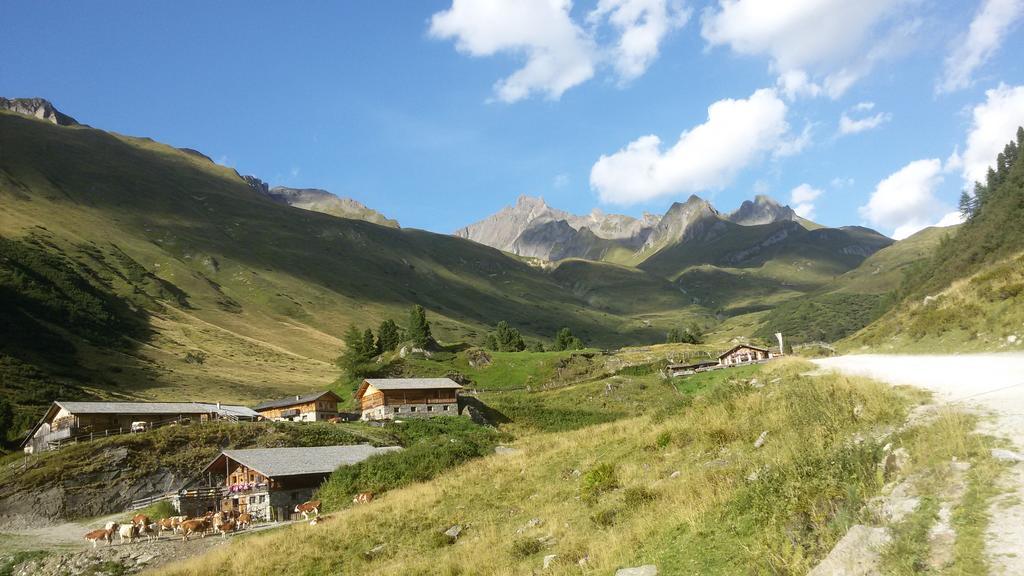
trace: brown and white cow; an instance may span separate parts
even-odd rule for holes
[[[371,502],[374,498],[374,492],[363,492],[356,495],[353,499],[353,504],[363,504]]]
[[[88,532],[85,536],[86,541],[91,541],[94,549],[100,541],[106,541],[108,545],[112,545],[113,535],[115,528],[109,529],[99,529]]]
[[[249,513],[241,513],[236,520],[238,529],[243,529],[248,528],[252,521],[252,515]]]
[[[125,524],[119,526],[118,531],[120,537],[120,541],[123,545],[126,539],[130,544],[139,536],[139,526],[135,524]]]
[[[313,500],[300,504],[295,507],[294,511],[303,515],[304,520],[308,520],[311,513],[315,516],[319,515],[319,509],[321,505],[321,500]]]
[[[188,541],[189,536],[197,533],[201,535],[202,538],[205,538],[206,531],[211,527],[211,520],[208,518],[195,519],[187,520],[181,523],[180,528],[183,537],[183,541]]]
[[[222,537],[227,535],[227,533],[235,531],[237,526],[234,520],[230,520],[216,526],[216,530],[222,535]]]
[[[141,513],[136,515],[131,519],[132,524],[139,525],[148,525],[152,523],[152,520],[146,515]]]

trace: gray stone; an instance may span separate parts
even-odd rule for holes
[[[463,529],[462,525],[454,525],[447,529],[443,534],[454,541],[458,539]]]
[[[655,565],[644,565],[642,566],[618,569],[615,573],[615,576],[657,576],[658,570]]]
[[[845,536],[839,541],[822,562],[809,572],[807,576],[875,576],[880,574],[878,567],[881,549],[891,541],[891,536],[888,529],[858,525],[851,527]]]
[[[764,444],[767,438],[768,433],[767,429],[761,433],[755,441],[753,447],[757,449],[761,448]]]
[[[386,548],[386,544],[382,543],[377,545],[363,553],[364,559],[371,560],[379,556],[385,552]]]
[[[996,448],[991,450],[992,457],[1000,461],[1015,462],[1024,462],[1024,455],[1009,450]]]
[[[554,562],[558,557],[556,554],[546,555],[543,559],[543,569],[548,569]]]
[[[669,478],[673,479],[678,478],[681,474],[681,472],[677,470],[675,471],[673,471],[669,476]]]
[[[494,450],[495,454],[504,455],[509,455],[516,454],[521,452],[521,450],[514,448],[506,446],[498,445],[500,446],[496,446]]]

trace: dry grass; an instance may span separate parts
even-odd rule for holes
[[[903,417],[905,398],[897,391],[874,382],[837,376],[817,378],[800,377],[809,366],[797,359],[769,364],[757,378],[770,384],[760,389],[741,382],[724,383],[697,398],[690,407],[664,417],[642,416],[559,434],[537,434],[520,440],[517,454],[490,456],[467,464],[429,482],[389,493],[370,505],[346,511],[315,527],[303,525],[245,539],[203,557],[163,570],[163,574],[379,573],[384,574],[523,574],[539,567],[544,554],[560,556],[550,574],[581,574],[577,559],[587,558],[585,573],[610,574],[615,568],[653,560],[668,574],[705,561],[704,573],[754,572],[768,568],[778,573],[802,572],[844,532],[850,511],[877,488],[874,446],[849,449],[854,432],[893,424]],[[601,492],[588,502],[581,498],[582,478],[600,465],[614,465],[616,487]],[[454,523],[466,527],[462,537],[451,546],[437,535]],[[708,548],[711,542],[734,552],[727,560]],[[762,430],[769,430],[768,440],[760,450],[751,446]],[[384,551],[369,560],[363,553],[382,543]],[[539,548],[522,540],[544,538]],[[524,528],[535,517],[541,525]]]

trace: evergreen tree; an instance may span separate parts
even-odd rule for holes
[[[568,327],[563,327],[557,334],[552,349],[556,351],[573,350],[584,349],[584,344],[580,338],[576,337]]]
[[[364,358],[368,360],[378,355],[380,352],[377,348],[372,330],[368,327],[363,334],[361,349]]]
[[[688,327],[684,336],[686,342],[692,344],[702,344],[704,333],[702,328],[695,322],[692,322]]]
[[[544,352],[545,350],[543,344],[539,341],[532,341],[527,345],[527,350],[531,352]]]
[[[496,341],[497,349],[504,352],[517,352],[525,349],[525,344],[518,329],[510,327],[507,321],[500,321],[497,326],[494,336]]]
[[[411,310],[408,331],[409,338],[416,347],[422,348],[426,347],[432,342],[432,338],[429,323],[426,318],[425,310],[422,306],[416,305]]]
[[[498,351],[499,347],[498,341],[496,335],[493,333],[488,333],[485,339],[484,347],[489,350]]]
[[[364,365],[368,359],[363,332],[353,325],[348,328],[343,337],[345,348],[335,363],[351,378],[359,378],[364,372]]]
[[[389,351],[394,351],[398,346],[401,341],[401,337],[399,328],[393,320],[388,319],[383,321],[378,328],[377,347],[381,353]]]
[[[666,336],[666,343],[679,343],[683,341],[683,334],[681,330],[675,327],[670,329]]]
[[[965,190],[961,192],[959,203],[959,210],[961,215],[964,220],[970,219],[973,215],[974,208],[973,205],[973,198]]]
[[[1019,149],[1024,149],[1024,126],[1019,126],[1016,135],[1016,141]]]

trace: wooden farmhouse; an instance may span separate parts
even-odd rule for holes
[[[55,401],[31,431],[23,444],[24,450],[29,453],[43,451],[56,447],[63,443],[150,428],[174,422],[218,420],[258,420],[260,415],[246,406],[195,402],[83,402]]]
[[[713,367],[719,366],[719,362],[716,360],[713,361],[709,360],[687,364],[678,363],[670,364],[665,368],[671,377],[690,375],[703,371]]]
[[[339,467],[358,463],[372,456],[400,450],[400,447],[374,447],[368,444],[357,445],[225,450],[203,470],[204,477],[223,479],[221,496],[215,507],[222,511],[230,510],[249,513],[262,520],[275,521],[292,519],[295,506],[311,499],[315,492],[331,473]]]
[[[455,416],[459,415],[458,392],[462,387],[449,378],[402,378],[398,379],[365,379],[356,394],[363,420],[388,420],[398,418],[427,417],[448,415]]]
[[[772,358],[772,353],[767,349],[745,344],[736,346],[719,356],[719,364],[723,366],[732,366],[760,362]]]
[[[338,417],[338,402],[343,399],[332,391],[321,391],[314,393],[265,402],[254,407],[255,411],[268,420],[305,422],[329,420]]]

